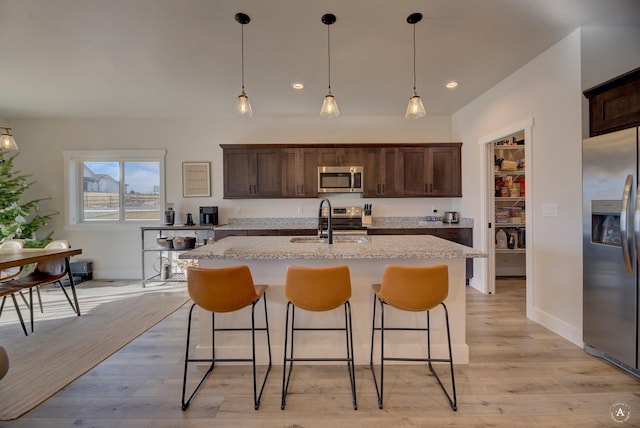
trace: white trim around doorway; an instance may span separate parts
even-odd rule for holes
[[[532,212],[533,202],[532,198],[533,192],[533,177],[532,156],[533,138],[532,134],[533,122],[533,116],[521,121],[513,123],[480,138],[478,142],[482,149],[483,155],[480,159],[482,175],[482,192],[484,196],[481,200],[482,205],[480,222],[483,226],[480,230],[480,238],[483,243],[488,256],[485,272],[484,290],[480,290],[487,294],[495,294],[495,268],[494,237],[493,233],[495,220],[495,213],[489,211],[490,206],[489,195],[494,192],[493,173],[493,164],[488,164],[490,146],[492,142],[513,134],[524,131],[525,141],[525,157],[527,164],[527,171],[525,205],[525,215],[527,220],[526,233],[526,254],[525,258],[526,266],[526,313],[528,318],[533,312],[534,305],[533,298],[534,294],[533,265],[533,236],[534,224]],[[489,231],[488,222],[492,223],[492,227]]]

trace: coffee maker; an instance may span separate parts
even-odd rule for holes
[[[199,222],[201,226],[211,226],[218,225],[218,206],[199,207]]]

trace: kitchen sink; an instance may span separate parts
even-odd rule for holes
[[[341,235],[339,236],[333,236],[333,243],[336,244],[347,243],[356,244],[360,244],[369,242],[367,238],[363,236],[349,236]],[[295,237],[290,239],[291,243],[317,243],[325,244],[328,240],[325,238],[321,238],[309,236],[307,237]]]

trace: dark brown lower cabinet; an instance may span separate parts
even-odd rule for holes
[[[317,234],[317,230],[313,229],[241,229],[225,230],[215,229],[215,239],[218,240],[230,236],[309,236]]]

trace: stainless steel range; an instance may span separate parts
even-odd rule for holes
[[[362,207],[354,206],[349,207],[331,207],[331,226],[334,234],[367,234],[367,227],[362,225],[362,219],[363,211]],[[318,219],[318,224],[319,230],[326,230],[328,226],[328,207],[324,205]]]

